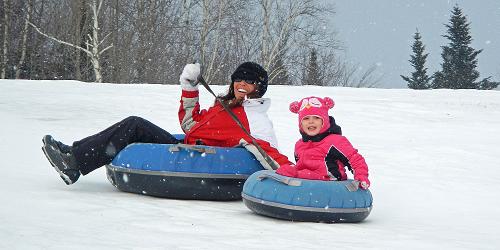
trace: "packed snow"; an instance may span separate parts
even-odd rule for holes
[[[163,199],[119,191],[107,181],[104,167],[82,177],[75,185],[67,186],[49,164],[40,148],[43,134],[51,134],[57,139],[67,143],[95,133],[130,115],[142,116],[173,133],[181,133],[177,118],[180,90],[177,85],[124,85],[84,83],[73,81],[0,80],[0,153],[2,160],[2,180],[0,184],[0,249],[280,249],[500,249],[500,239],[497,232],[500,219],[499,208],[500,170],[498,160],[500,153],[500,91],[456,90],[363,89],[332,87],[312,87],[270,86],[266,96],[273,99],[269,115],[274,123],[281,151],[293,160],[293,143],[299,138],[297,117],[287,110],[289,102],[312,95],[333,97],[337,105],[330,111],[341,126],[344,134],[366,159],[369,166],[374,207],[367,220],[356,224],[335,224],[292,222],[263,217],[253,213],[240,201],[221,202]],[[210,106],[214,100],[207,91],[201,91],[202,107]],[[216,92],[222,93],[227,86],[213,86]]]

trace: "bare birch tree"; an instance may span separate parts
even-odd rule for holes
[[[281,74],[289,74],[286,67],[308,67],[299,60],[300,55],[309,54],[309,50],[313,44],[319,44],[336,50],[335,39],[328,35],[331,34],[322,34],[318,31],[317,26],[322,26],[324,22],[321,17],[333,12],[331,8],[322,5],[316,0],[305,0],[301,1],[285,0],[260,0],[262,12],[262,30],[261,61],[264,67],[268,69],[271,81],[277,76]],[[297,77],[298,70],[296,68],[291,75]]]
[[[95,81],[101,83],[102,79],[100,61],[100,57],[102,53],[109,49],[113,46],[112,44],[102,49],[98,48],[103,44],[107,37],[106,35],[101,41],[99,38],[99,22],[98,20],[100,11],[102,6],[103,0],[93,0],[89,4],[92,14],[93,21],[92,25],[91,34],[87,34],[88,38],[85,42],[86,47],[84,48],[78,45],[61,40],[52,35],[47,34],[34,24],[28,21],[29,24],[40,34],[61,44],[63,44],[85,52],[89,57],[93,66],[94,71],[95,75]]]
[[[262,28],[261,51],[261,61],[263,65],[267,68],[266,66],[269,66],[269,58],[270,60],[269,49],[270,45],[272,42],[270,38],[271,20],[272,7],[274,2],[276,1],[272,0],[261,0],[260,5],[261,3],[262,11]]]
[[[1,64],[0,79],[5,79],[6,77],[6,70],[8,66],[8,52],[9,32],[9,27],[10,23],[9,12],[10,11],[9,6],[9,2],[8,0],[4,0],[4,29],[3,44],[2,48],[3,54],[2,62]]]
[[[90,59],[94,68],[95,75],[96,79],[96,82],[102,82],[101,68],[100,63],[100,58],[101,54],[112,47],[112,44],[99,51],[99,46],[103,43],[107,36],[106,36],[101,40],[99,40],[99,24],[98,20],[99,18],[99,14],[101,10],[103,0],[99,0],[97,3],[97,0],[93,0],[90,6],[92,11],[93,17],[92,35],[89,34],[89,38],[86,43],[88,52],[85,52],[90,55]]]
[[[200,33],[200,59],[204,67],[204,76],[207,82],[211,82],[217,69],[216,58],[219,52],[221,46],[223,17],[228,14],[224,12],[228,9],[228,0],[218,0],[214,1],[208,0],[202,0],[202,27]]]
[[[226,84],[230,70],[234,70],[236,64],[241,63],[241,60],[249,60],[249,44],[254,44],[255,37],[248,38],[247,33],[252,33],[248,28],[254,20],[247,20],[248,12],[247,3],[243,1],[217,0],[218,1],[201,0],[201,15],[199,37],[199,46],[197,46],[198,54],[203,67],[204,76],[207,81],[217,84]]]
[[[26,56],[27,47],[27,43],[28,31],[29,23],[31,19],[32,11],[33,0],[29,0],[26,4],[26,15],[23,29],[22,34],[22,40],[20,48],[21,50],[21,55],[18,63],[17,64],[15,76],[16,79],[19,79],[21,74],[22,67],[23,67]]]
[[[325,85],[346,86],[375,80],[373,70],[363,71],[337,55],[339,48],[334,31],[327,17],[333,13],[327,1],[313,0],[145,0],[110,1],[97,0],[4,0],[0,12],[0,75],[22,77],[34,79],[63,79],[94,80],[98,82],[107,81],[123,83],[176,83],[183,66],[196,60],[202,63],[205,77],[212,84],[226,84],[235,66],[245,61],[256,61],[268,70],[271,84],[301,84],[307,75],[307,64],[312,48],[318,52],[318,68]],[[30,2],[33,9],[20,8]]]
[[[88,28],[89,30],[87,18],[88,14],[88,10],[85,4],[85,0],[72,0],[70,4],[72,12],[71,25],[72,29],[70,33],[72,34],[72,43],[81,47],[85,47],[85,41]],[[83,50],[74,50],[74,56],[71,58],[73,62],[75,70],[75,78],[78,80],[83,80],[84,78],[82,74],[82,64],[85,64],[85,59],[82,59]]]

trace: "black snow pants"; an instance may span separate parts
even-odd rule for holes
[[[119,122],[96,134],[74,142],[72,152],[76,160],[82,174],[85,175],[98,168],[110,163],[119,152],[128,145],[137,142],[146,143],[173,144],[181,142],[169,133],[156,125],[140,117],[135,116],[131,116]]]

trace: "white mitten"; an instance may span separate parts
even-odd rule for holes
[[[182,89],[188,91],[194,91],[198,90],[198,77],[200,74],[200,66],[199,62],[194,64],[187,64],[184,68],[182,74],[181,74],[179,79],[181,86]]]
[[[267,161],[266,161],[264,156],[260,153],[256,146],[250,143],[243,139],[240,139],[239,144],[240,145],[244,147],[246,147],[244,148],[255,156],[255,157],[261,164],[264,168],[270,170],[274,170],[272,166],[271,167]],[[277,166],[279,166],[279,164],[275,161],[272,159],[274,161],[274,165]]]
[[[360,186],[363,190],[367,190],[369,188],[370,184],[366,183],[368,182],[363,181],[361,182],[360,182],[359,186],[360,184]]]

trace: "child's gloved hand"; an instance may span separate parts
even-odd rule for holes
[[[188,91],[194,91],[198,90],[198,78],[200,74],[201,68],[200,70],[200,66],[199,62],[194,64],[186,64],[181,75],[179,79],[181,86],[182,89]]]
[[[292,177],[296,177],[297,175],[297,171],[294,165],[290,164],[282,164],[276,171],[276,173],[285,176]]]
[[[364,190],[367,190],[370,186],[370,182],[368,178],[366,177],[355,177],[354,179],[358,181],[359,181],[359,187]]]

